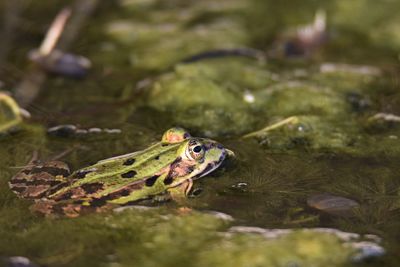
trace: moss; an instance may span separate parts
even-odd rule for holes
[[[218,60],[215,61],[211,60],[205,62],[186,65],[178,65],[173,72],[162,75],[153,85],[147,97],[147,105],[157,110],[170,113],[174,122],[184,127],[193,128],[201,132],[211,136],[242,133],[252,128],[255,122],[257,110],[244,100],[244,93],[249,89],[257,90],[270,83],[273,83],[272,74],[261,67],[252,66],[251,61],[231,60],[226,61]]]
[[[294,266],[345,266],[348,261],[349,251],[340,244],[339,240],[334,237],[325,234],[320,235],[313,233],[307,233],[297,232],[277,240],[264,240],[262,237],[241,235],[223,241],[203,251],[199,266],[249,266],[253,267],[260,266],[269,266],[273,267],[293,265]]]
[[[220,233],[226,230],[228,224],[222,220],[212,216],[195,212],[183,215],[175,215],[164,209],[158,209],[147,211],[131,210],[119,214],[99,215],[94,215],[76,219],[43,220],[27,216],[21,216],[13,222],[14,228],[1,228],[2,240],[0,247],[3,255],[11,255],[17,253],[28,257],[38,264],[49,266],[79,266],[117,263],[123,266],[130,266],[133,262],[141,266],[174,266],[178,265],[195,266],[268,266],[284,266],[289,263],[311,266],[325,266],[329,263],[333,266],[342,266],[349,261],[349,256],[355,252],[344,245],[333,235],[302,232],[294,233],[276,240],[270,240],[251,234],[238,234],[225,236]],[[3,210],[2,215],[8,215]],[[17,233],[13,234],[10,230]]]
[[[261,140],[261,142],[270,148],[281,149],[288,149],[296,147],[299,147],[316,150],[330,150],[335,151],[350,152],[355,150],[358,144],[358,139],[360,139],[360,134],[357,127],[354,125],[354,121],[338,122],[329,117],[319,116],[312,116],[297,116],[289,117],[284,120],[281,120],[261,130],[245,135],[244,138],[256,137]]]
[[[319,70],[311,75],[310,80],[321,86],[329,85],[330,88],[336,92],[343,93],[354,93],[367,94],[378,90],[376,82],[382,79],[383,74],[380,69],[372,66],[348,65],[342,64],[325,63],[327,64],[321,64]]]
[[[240,19],[236,14],[240,10],[238,7],[244,8],[243,4],[235,3],[231,1],[218,3],[217,5],[204,2],[194,2],[189,6],[183,2],[169,3],[164,9],[162,3],[134,3],[126,1],[122,4],[130,8],[126,10],[128,19],[111,22],[107,27],[108,34],[122,46],[130,50],[129,57],[131,64],[136,68],[155,70],[162,70],[191,55],[208,50],[223,48],[233,48],[239,46],[245,46],[248,41]],[[141,20],[135,19],[141,16],[143,9],[151,8],[151,12],[147,12],[145,17]],[[232,32],[231,28],[241,29]]]
[[[338,94],[328,87],[316,87],[311,84],[293,83],[282,83],[273,87],[263,91],[256,95],[257,103],[258,105],[262,105],[268,112],[269,116],[278,116],[287,117],[297,115],[316,115],[316,114],[327,117],[342,116],[349,111],[349,107],[345,99],[342,95]]]

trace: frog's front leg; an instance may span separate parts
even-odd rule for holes
[[[170,198],[178,203],[183,203],[186,201],[187,197],[193,186],[193,180],[191,179],[187,179],[182,183],[175,187],[169,188],[167,191]]]
[[[67,182],[67,178],[70,174],[70,170],[67,164],[63,162],[59,161],[40,162],[33,158],[28,164],[28,165],[11,178],[9,185],[12,191],[14,191],[19,197],[36,199],[35,198],[43,198],[49,192],[51,188],[57,188],[61,186]]]
[[[172,200],[178,203],[183,204],[185,203],[188,195],[193,185],[193,180],[191,179],[187,179],[182,183],[174,187],[170,188],[166,190],[166,193],[154,196],[153,201],[158,202],[164,202]]]

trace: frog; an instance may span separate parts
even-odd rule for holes
[[[101,211],[120,206],[129,205],[145,199],[157,199],[160,195],[164,199],[179,199],[187,197],[193,186],[193,181],[205,176],[218,168],[229,154],[231,157],[234,153],[216,141],[206,138],[192,137],[184,128],[174,127],[165,132],[160,141],[142,150],[101,160],[94,164],[71,172],[69,167],[66,163],[56,160],[44,162],[34,160],[9,180],[9,184],[12,191],[22,198],[34,199],[32,209],[45,215],[60,214],[70,217],[76,217],[90,211]]]

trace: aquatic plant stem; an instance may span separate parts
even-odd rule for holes
[[[260,130],[253,132],[250,133],[243,136],[241,137],[244,138],[248,138],[265,134],[265,133],[280,127],[290,123],[295,123],[299,120],[298,119],[296,116],[292,116],[285,119],[274,124],[268,126]]]

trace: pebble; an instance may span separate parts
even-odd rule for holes
[[[6,260],[6,267],[37,267],[37,265],[31,262],[28,258],[20,256],[13,256],[15,257],[11,257],[7,259]]]
[[[344,197],[332,195],[327,193],[322,193],[324,194],[319,194],[311,196],[307,199],[307,204],[311,207],[316,209],[327,213],[333,215],[348,217],[354,215],[354,209],[360,206],[356,201]]]
[[[77,127],[73,125],[69,125],[60,125],[49,128],[47,131],[48,134],[53,136],[64,137],[69,137],[75,134]]]
[[[36,63],[47,72],[58,75],[70,78],[79,79],[85,77],[88,73],[89,69],[91,68],[91,64],[90,60],[82,56],[64,52],[59,50],[52,51],[49,55],[43,56],[36,50],[29,52],[29,58]]]
[[[234,221],[234,219],[231,215],[224,213],[216,211],[206,211],[205,213],[213,216],[224,221]]]
[[[333,235],[340,239],[343,243],[343,245],[349,247],[355,251],[351,258],[352,262],[359,263],[369,259],[383,256],[386,252],[384,248],[379,244],[382,240],[378,236],[369,234],[361,235],[356,233],[346,232],[332,228],[312,228],[290,229],[268,229],[259,227],[237,226],[232,226],[227,233],[227,237],[237,233],[248,234],[258,234],[269,240],[280,238],[297,231],[319,233]]]
[[[95,127],[87,129],[81,129],[74,125],[67,124],[65,125],[61,125],[49,128],[47,131],[48,134],[53,136],[62,137],[69,137],[81,135],[92,134],[98,134],[102,133],[111,134],[118,134],[122,132],[120,129],[103,129]]]
[[[120,134],[122,131],[119,129],[107,129],[107,128],[103,130],[105,133],[114,134]]]
[[[98,128],[92,128],[88,129],[88,132],[91,133],[101,133],[102,131],[102,129]]]

